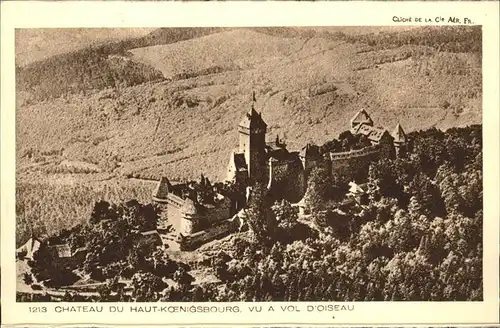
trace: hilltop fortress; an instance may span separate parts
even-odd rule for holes
[[[266,141],[267,125],[260,114],[253,107],[247,112],[238,126],[239,142],[239,148],[231,154],[227,170],[226,180],[240,185],[252,186],[256,183],[266,184],[268,189],[278,200],[283,198],[295,203],[303,197],[307,187],[308,178],[312,170],[322,161],[326,162],[329,171],[338,175],[346,182],[357,179],[361,172],[367,172],[369,163],[378,158],[382,152],[385,156],[392,157],[397,156],[405,147],[407,140],[406,134],[399,123],[391,134],[385,128],[375,127],[373,121],[365,110],[361,110],[350,120],[350,132],[364,139],[367,146],[362,148],[343,152],[329,152],[323,153],[318,145],[308,144],[299,151],[290,151],[286,148],[286,144],[277,135],[274,141]]]
[[[168,221],[175,230],[174,239],[181,245],[181,249],[190,249],[238,229],[237,213],[244,207],[251,187],[256,184],[264,184],[274,198],[287,200],[293,203],[299,202],[306,192],[308,179],[313,169],[321,163],[326,165],[328,171],[338,176],[345,182],[361,179],[368,171],[369,164],[381,156],[395,157],[405,148],[408,138],[399,123],[391,134],[385,128],[375,127],[373,121],[365,110],[360,110],[350,121],[350,133],[363,139],[365,146],[360,149],[338,152],[324,152],[318,145],[308,144],[298,151],[289,151],[284,141],[277,136],[273,141],[266,141],[267,126],[261,114],[257,112],[253,103],[251,108],[243,117],[238,126],[239,147],[231,153],[227,167],[225,184],[247,189],[246,198],[231,197],[220,190],[222,184],[211,184],[209,180],[202,175],[199,182],[174,185],[165,177],[160,180],[152,198],[155,202],[162,205]]]

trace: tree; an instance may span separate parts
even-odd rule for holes
[[[175,272],[173,276],[173,280],[179,284],[183,290],[186,289],[190,289],[188,288],[192,285],[191,284],[195,279],[188,273],[187,269],[183,266],[179,266],[177,270]]]
[[[252,190],[246,212],[249,227],[255,240],[264,245],[269,245],[275,236],[276,226],[275,218],[270,214],[266,188],[262,185],[258,184]]]
[[[226,253],[222,251],[222,252],[218,253],[217,255],[213,261],[213,265],[212,265],[215,271],[217,277],[222,281],[226,281],[231,280],[232,276],[228,270],[228,266],[227,262],[231,260],[231,257]]]
[[[441,216],[445,214],[445,210],[444,206],[439,189],[426,175],[421,172],[415,175],[409,187],[410,193],[421,205],[420,212],[414,214],[423,214],[427,216]]]
[[[132,286],[133,290],[132,295],[135,301],[142,302],[146,302],[157,301],[160,296],[160,292],[164,290],[168,285],[160,278],[148,272],[138,271],[132,278]]]
[[[26,272],[24,272],[23,276],[23,280],[25,284],[30,285],[34,283],[33,277],[30,273]]]
[[[95,203],[94,208],[93,208],[89,222],[92,223],[97,223],[105,219],[116,219],[116,213],[111,212],[111,207],[109,202],[102,200],[100,201]]]
[[[396,214],[394,219],[386,223],[385,227],[388,233],[388,244],[390,248],[394,250],[395,253],[406,252],[410,251],[418,247],[420,240],[420,236],[414,228],[411,218],[408,215],[404,210],[399,210]]]
[[[331,185],[330,176],[325,165],[319,165],[312,170],[309,177],[307,190],[305,195],[305,199],[306,205],[310,208],[312,212],[317,212],[325,208],[325,203],[330,199],[331,195]]]
[[[275,215],[278,226],[282,234],[286,239],[290,240],[293,236],[298,225],[298,216],[297,212],[291,205],[287,200],[283,200],[280,202],[276,202],[272,207],[273,214]]]
[[[342,149],[342,151],[347,151],[351,150],[356,143],[357,139],[349,130],[343,132],[339,135],[338,139],[341,145]]]
[[[379,161],[371,163],[369,167],[369,182],[377,186],[381,196],[389,197],[398,199],[402,203],[406,202],[407,195],[404,189],[404,182],[400,177],[405,176],[401,171],[397,169],[396,162],[386,158],[381,158]]]

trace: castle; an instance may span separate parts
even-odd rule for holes
[[[251,109],[246,113],[238,126],[239,148],[231,153],[227,170],[226,181],[240,185],[251,186],[257,183],[265,184],[269,190],[285,194],[290,201],[297,201],[302,198],[305,185],[304,175],[306,163],[306,160],[316,160],[311,157],[306,159],[306,156],[297,151],[291,152],[286,148],[286,144],[277,135],[274,141],[266,141],[267,125],[262,118],[261,114],[256,111],[253,105]]]
[[[373,121],[365,110],[360,110],[350,121],[350,134],[364,140],[366,145],[360,149],[351,149],[340,152],[324,152],[317,145],[308,144],[299,151],[289,151],[284,141],[277,136],[273,141],[266,141],[267,125],[261,115],[252,104],[251,108],[243,117],[238,126],[239,147],[231,153],[226,173],[226,183],[246,187],[250,187],[258,183],[263,184],[276,199],[286,199],[293,203],[299,202],[306,192],[308,178],[312,170],[321,162],[325,164],[330,172],[339,176],[346,182],[363,179],[363,175],[367,174],[370,162],[382,156],[398,156],[407,143],[407,137],[399,123],[391,134],[385,128],[375,127]],[[245,206],[245,199],[232,199],[226,195],[221,194],[216,185],[212,185],[205,177],[201,176],[200,181],[184,184],[172,185],[167,178],[161,178],[152,199],[163,206],[169,223],[171,223],[178,234],[177,240],[189,244],[206,242],[216,238],[237,228],[237,224],[231,220],[239,210]]]
[[[350,126],[351,133],[365,139],[369,145],[360,149],[350,150],[342,152],[329,152],[323,153],[318,146],[309,143],[299,151],[289,151],[285,144],[277,135],[275,140],[266,142],[267,126],[259,112],[252,106],[238,126],[239,148],[231,154],[227,170],[226,180],[234,183],[251,186],[256,183],[264,183],[273,195],[277,198],[284,198],[292,202],[297,202],[303,197],[307,187],[308,178],[312,170],[317,166],[320,161],[324,161],[331,172],[341,176],[346,182],[356,179],[360,172],[366,172],[370,162],[378,158],[382,152],[389,157],[397,156],[404,149],[407,142],[406,135],[399,122],[391,135],[385,128],[375,127],[373,121],[365,110],[361,110],[351,119]]]

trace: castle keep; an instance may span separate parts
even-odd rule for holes
[[[250,187],[258,183],[265,185],[275,199],[286,199],[293,203],[300,202],[306,191],[308,178],[312,170],[321,163],[326,164],[329,171],[345,182],[362,179],[367,173],[370,162],[382,156],[396,156],[404,149],[408,138],[399,123],[391,134],[385,128],[375,127],[373,121],[365,110],[360,110],[350,121],[350,133],[363,139],[366,144],[363,148],[340,152],[329,152],[323,153],[318,145],[308,144],[299,151],[289,151],[284,141],[277,136],[273,141],[266,141],[267,125],[261,115],[253,106],[243,117],[238,126],[238,148],[231,153],[226,172],[226,184],[235,185],[242,187]],[[160,180],[152,199],[163,207],[169,222],[177,233],[177,240],[186,244],[185,249],[212,240],[237,229],[238,225],[235,214],[245,205],[245,199],[237,199],[223,194],[202,175],[199,182],[172,185],[168,179],[164,177]]]
[[[384,128],[374,126],[374,122],[365,110],[360,110],[350,121],[350,132],[368,140],[370,145],[359,149],[342,152],[330,152],[322,154],[319,147],[313,144],[308,144],[299,151],[289,151],[285,144],[277,135],[274,141],[266,141],[267,126],[260,114],[252,107],[243,118],[238,127],[239,143],[239,148],[231,153],[227,171],[226,181],[250,186],[256,183],[264,183],[276,198],[297,202],[303,197],[306,190],[309,174],[321,161],[325,161],[330,171],[338,175],[346,182],[357,179],[361,172],[367,172],[369,163],[379,158],[382,152],[385,156],[397,156],[406,144],[406,135],[399,123],[391,134]]]
[[[245,114],[238,127],[239,143],[239,148],[231,154],[227,170],[226,181],[240,185],[249,186],[259,183],[265,184],[271,192],[275,191],[277,196],[282,193],[281,198],[286,198],[292,201],[298,201],[302,197],[305,186],[303,176],[303,164],[300,158],[299,152],[289,152],[285,144],[277,135],[274,141],[266,141],[267,125],[262,118],[261,114],[253,107]]]

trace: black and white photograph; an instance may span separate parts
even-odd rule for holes
[[[16,248],[16,301],[21,302],[224,302],[483,301],[483,131],[482,26],[403,26],[104,28],[20,28],[15,30]]]

